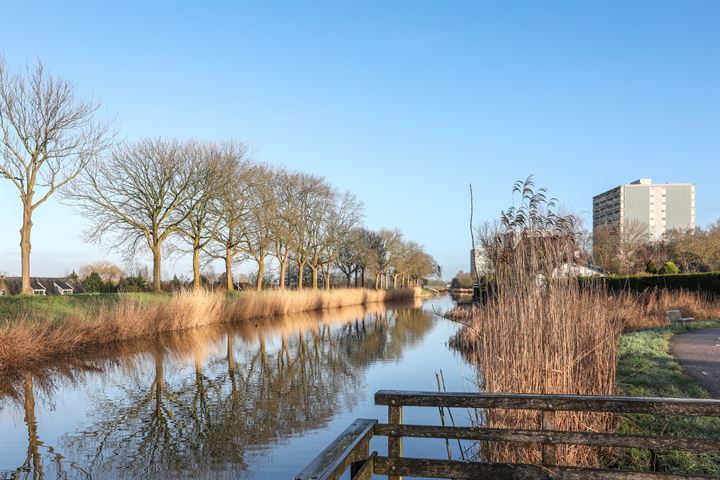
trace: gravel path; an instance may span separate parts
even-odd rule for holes
[[[720,398],[720,328],[710,328],[674,335],[670,341],[670,350],[672,354],[678,361],[684,370],[716,398]]]

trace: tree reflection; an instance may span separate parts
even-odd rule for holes
[[[74,460],[74,465],[81,465],[96,478],[148,478],[226,476],[247,476],[253,455],[287,439],[324,426],[337,414],[352,407],[362,386],[364,368],[375,360],[397,360],[405,347],[419,341],[432,325],[432,314],[409,307],[367,313],[363,308],[350,313],[317,314],[263,321],[256,324],[203,329],[161,338],[156,342],[144,341],[111,359],[99,355],[95,365],[102,370],[119,363],[123,369],[119,390],[101,391],[93,400],[88,418],[80,433],[67,433],[60,442]],[[30,376],[30,392],[25,394],[26,423],[28,427],[28,458],[18,472],[26,472],[36,478],[43,478],[43,464],[38,445],[34,400]],[[63,457],[55,454],[56,463],[61,466]]]
[[[63,461],[65,457],[53,447],[45,444],[40,438],[36,413],[36,407],[33,377],[29,372],[22,372],[22,406],[24,415],[23,419],[27,429],[27,455],[22,465],[12,472],[10,478],[15,479],[68,478],[68,470],[74,471],[74,477],[83,478],[90,477],[84,469],[73,463],[66,465]],[[44,451],[48,452],[43,456]]]

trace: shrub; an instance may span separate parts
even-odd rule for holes
[[[138,275],[136,276],[131,276],[123,278],[119,283],[118,290],[122,292],[140,292],[147,291],[148,288],[147,281],[142,275]]]
[[[658,273],[657,271],[657,267],[653,261],[652,260],[648,260],[645,270],[646,273],[654,274]]]
[[[92,271],[83,281],[83,287],[86,293],[102,293],[104,289],[104,284],[98,272]]]
[[[661,268],[658,273],[660,274],[667,275],[675,275],[679,273],[679,270],[677,266],[671,261],[667,261]]]
[[[711,272],[709,273],[694,273],[678,274],[656,275],[632,276],[610,276],[602,278],[605,284],[610,290],[619,291],[627,289],[638,292],[650,289],[660,289],[697,291],[720,294],[720,272]],[[584,279],[584,281],[592,283],[594,279]]]

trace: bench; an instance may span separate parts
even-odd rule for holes
[[[670,323],[675,324],[679,323],[683,325],[687,322],[696,320],[692,317],[682,317],[681,310],[670,310],[666,312],[666,317]]]

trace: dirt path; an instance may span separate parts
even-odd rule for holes
[[[714,397],[720,399],[720,328],[709,328],[680,334],[673,336],[670,342],[670,350],[672,354],[678,361],[686,373],[692,377]]]

